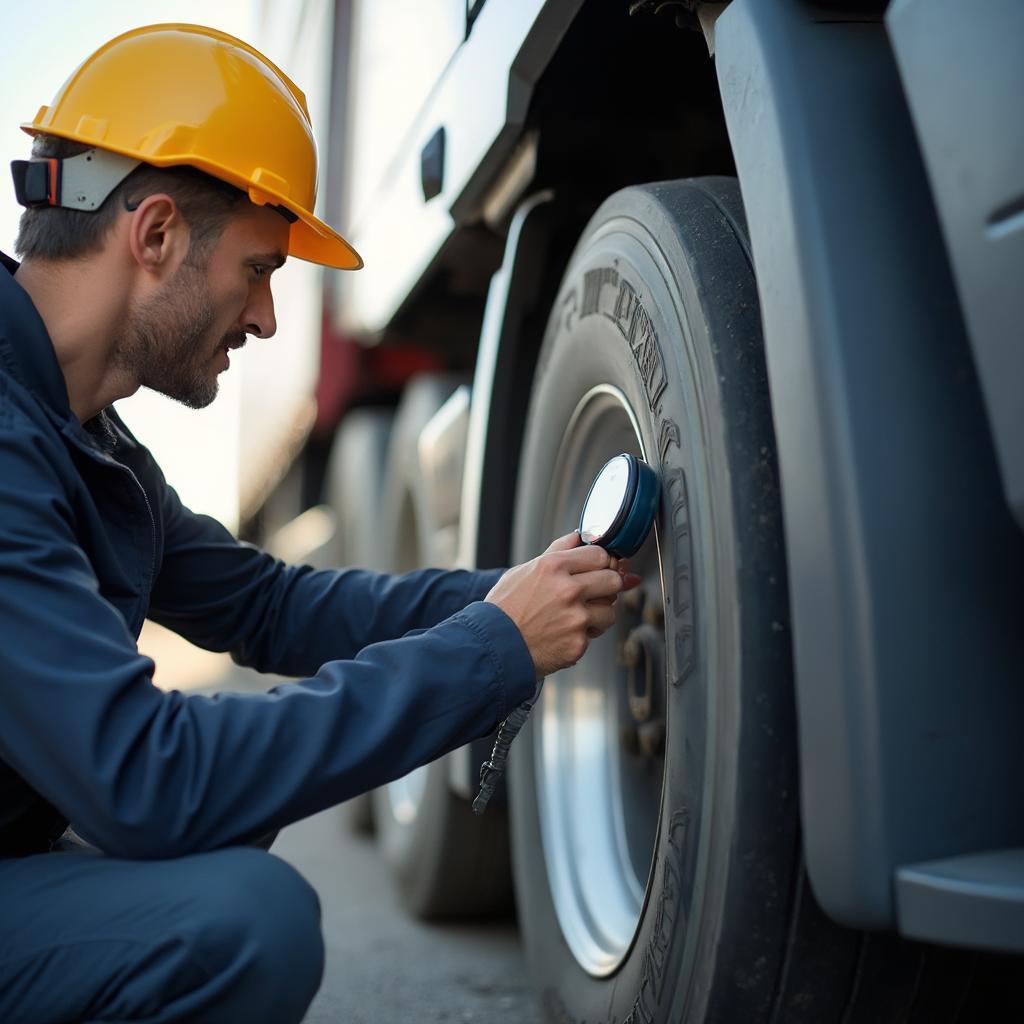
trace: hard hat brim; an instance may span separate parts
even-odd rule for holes
[[[360,270],[363,266],[363,260],[353,247],[339,234],[327,224],[310,214],[293,208],[293,212],[299,216],[299,220],[292,224],[289,237],[289,255],[310,262],[342,270]]]

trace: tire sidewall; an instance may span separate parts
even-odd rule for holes
[[[423,789],[412,820],[404,823],[396,818],[387,785],[380,787],[372,793],[374,818],[377,825],[377,840],[384,859],[390,867],[404,905],[419,916],[423,916],[429,904],[429,889],[438,869],[432,859],[442,845],[435,833],[445,820],[449,792],[446,762],[442,759],[423,767]]]
[[[342,567],[356,565],[372,569],[382,569],[386,559],[383,535],[379,528],[380,511],[384,489],[386,454],[395,413],[389,408],[359,408],[350,412],[341,423],[335,436],[326,473],[325,496],[337,522],[337,536],[335,544],[335,564]]]

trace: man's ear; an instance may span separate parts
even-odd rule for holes
[[[149,273],[164,277],[173,274],[187,254],[190,240],[189,229],[174,199],[163,193],[156,193],[141,200],[130,214],[128,229],[129,246],[132,256],[142,269]]]

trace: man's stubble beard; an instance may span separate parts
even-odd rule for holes
[[[201,409],[212,403],[218,392],[217,375],[211,364],[216,353],[210,333],[215,321],[215,314],[204,270],[186,262],[182,264],[172,280],[155,296],[131,310],[124,328],[115,344],[113,357],[118,368],[130,374],[140,385],[165,395],[193,409]]]

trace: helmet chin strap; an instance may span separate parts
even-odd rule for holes
[[[112,191],[141,161],[105,150],[93,148],[71,158],[37,158],[11,161],[11,167],[17,201],[25,207],[43,207],[48,206],[87,211],[96,211]]]

